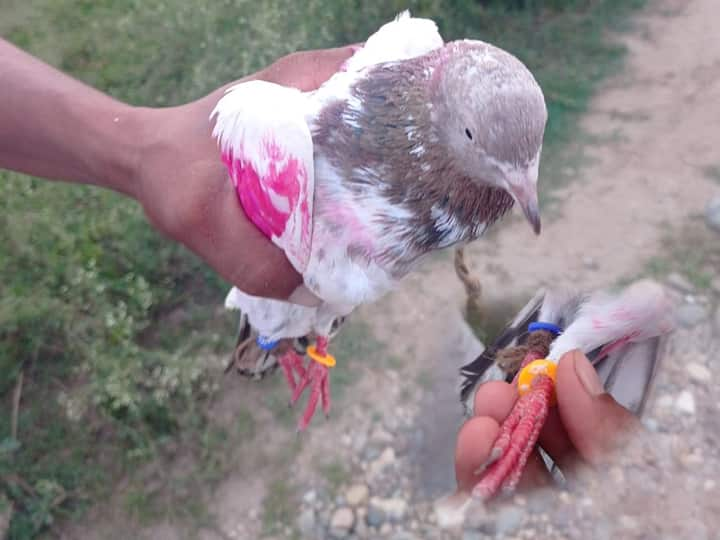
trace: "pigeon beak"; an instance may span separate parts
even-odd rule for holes
[[[510,190],[512,195],[515,199],[532,227],[536,235],[539,235],[541,230],[541,222],[539,210],[537,190],[535,184],[522,183],[522,184],[512,186]]]

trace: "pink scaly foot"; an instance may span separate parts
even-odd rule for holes
[[[306,388],[310,385],[310,393],[305,410],[298,423],[298,432],[306,429],[313,417],[319,400],[321,401],[323,411],[328,417],[330,405],[329,366],[318,360],[323,359],[332,360],[330,367],[334,364],[334,359],[327,354],[327,338],[318,337],[315,348],[308,348],[308,354],[311,358],[309,365],[294,390],[291,400],[291,404],[295,404]]]
[[[538,439],[540,431],[546,420],[553,397],[554,389],[554,380],[549,376],[539,373],[531,377],[529,390],[518,399],[509,415],[502,424],[487,462],[476,472],[482,477],[473,489],[473,496],[485,500],[492,498],[501,490],[505,492],[512,492],[518,483],[527,461]],[[541,358],[545,354],[532,350],[526,355],[522,364],[522,369]]]
[[[306,375],[306,371],[303,365],[303,358],[291,349],[281,356],[278,362],[282,368],[289,388],[292,393],[294,393],[297,387],[297,383],[295,377],[297,374],[298,380],[302,380]]]
[[[473,496],[486,500],[497,494],[501,489],[506,492],[512,492],[517,485],[528,458],[533,450],[548,414],[553,392],[554,383],[548,376],[540,375],[533,380],[531,390],[519,398],[510,414],[500,427],[500,431],[490,455],[489,461],[481,471],[482,477],[473,490]]]

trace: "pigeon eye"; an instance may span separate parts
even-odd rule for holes
[[[473,136],[471,132],[467,127],[465,130],[465,133],[468,138],[468,139],[473,140]]]

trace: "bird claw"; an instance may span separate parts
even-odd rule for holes
[[[311,360],[309,365],[305,371],[304,375],[294,389],[291,399],[291,405],[294,405],[308,386],[310,387],[310,393],[306,407],[298,423],[298,432],[305,430],[309,424],[313,417],[319,400],[326,418],[329,416],[330,404],[329,369],[323,365]]]
[[[303,365],[303,358],[291,349],[282,356],[278,361],[283,370],[288,386],[293,394],[296,390],[298,384],[295,379],[296,374],[299,380],[301,380],[306,376],[306,371]],[[289,402],[289,406],[292,406],[293,402]]]
[[[533,383],[532,390],[519,398],[510,414],[502,424],[497,438],[486,463],[475,473],[482,476],[472,491],[473,496],[485,500],[489,499],[499,492],[509,493],[513,491],[519,481],[527,461],[537,442],[541,428],[544,424],[548,414],[553,391],[553,381],[548,377],[539,375]]]

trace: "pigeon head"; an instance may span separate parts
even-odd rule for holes
[[[460,41],[446,46],[444,58],[436,76],[433,94],[433,120],[455,165],[479,186],[493,186],[507,191],[521,208],[536,234],[541,230],[537,191],[538,169],[547,114],[543,93],[531,73],[517,58],[502,50],[480,41]]]

